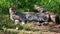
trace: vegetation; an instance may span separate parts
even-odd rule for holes
[[[10,6],[16,6],[18,12],[32,12],[33,10],[33,13],[35,9],[34,8],[35,3],[36,4],[41,6],[45,8],[50,11],[55,13],[58,14],[60,13],[60,0],[0,0],[0,30],[2,30],[1,27],[11,28],[17,26],[13,24],[15,23],[14,22],[10,20],[9,15],[9,10],[8,10]],[[29,26],[29,27],[25,25],[26,26],[20,26],[20,28],[27,29],[25,28],[30,28],[31,27],[31,30],[34,30],[34,28],[32,28],[32,26]]]
[[[59,8],[60,10],[60,0],[0,0],[0,14],[8,14],[8,8],[11,6],[16,6],[17,7],[19,12],[30,11],[34,11],[34,6],[35,4],[40,5],[49,10],[59,14],[60,12]]]

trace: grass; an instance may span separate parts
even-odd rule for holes
[[[39,5],[45,8],[50,11],[55,13],[60,14],[60,0],[14,0],[16,1],[12,0],[0,0],[0,14],[8,14],[8,10],[10,6],[16,6],[19,12],[31,12],[35,10],[34,7],[35,4]]]
[[[17,10],[18,12],[32,12],[33,11],[34,12],[35,11],[34,6],[36,4],[39,5],[47,9],[48,10],[57,14],[60,14],[60,0],[0,0],[0,34],[9,34],[10,33],[10,34],[37,34],[38,33],[38,34],[44,34],[44,33],[48,34],[47,32],[52,33],[48,31],[49,30],[49,27],[46,28],[45,27],[40,27],[40,26],[33,25],[32,21],[31,23],[28,23],[22,26],[20,23],[19,25],[14,25],[14,21],[11,21],[9,17],[9,11],[8,10],[10,6],[16,6],[17,7]],[[19,30],[16,31],[19,31],[19,33],[15,32],[8,31],[6,30],[5,32],[4,29],[2,29],[2,27],[7,29],[13,29],[14,31],[15,27],[17,26],[17,27],[19,27]],[[43,32],[43,31],[47,31],[47,32]],[[28,32],[27,31],[28,31]],[[27,33],[26,32],[27,32]]]
[[[49,31],[51,30],[49,26],[41,26],[35,25],[35,24],[31,22],[24,25],[21,25],[21,23],[17,25],[14,25],[14,22],[10,20],[9,15],[1,15],[0,18],[1,22],[0,20],[0,31],[2,34],[6,33],[4,34],[44,34],[51,33],[55,33],[57,32],[53,32],[53,30],[56,31],[58,30],[54,29],[53,28],[52,32]],[[15,28],[16,26],[19,27],[19,30],[16,30]]]
[[[34,31],[38,31],[41,30],[40,28],[35,28],[35,26],[33,25],[32,21],[31,23],[28,23],[22,26],[20,23],[19,25],[14,25],[14,22],[9,19],[9,15],[2,15],[0,16],[0,24],[1,26],[0,27],[1,27],[3,33],[9,34],[10,33],[10,34],[16,34],[17,32],[20,32],[18,34],[23,34],[24,33],[24,34],[28,34],[29,33],[31,34],[31,33],[36,33]],[[19,30],[14,30],[16,26],[18,26],[19,27]],[[2,27],[6,29],[2,29]],[[36,32],[39,33],[39,32]],[[13,30],[11,31],[11,30]],[[1,31],[1,30],[0,30]],[[13,31],[13,32],[12,32]]]

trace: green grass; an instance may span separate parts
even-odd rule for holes
[[[29,12],[33,11],[33,13],[35,9],[34,8],[35,3],[36,4],[41,6],[52,12],[59,14],[60,12],[60,0],[0,0],[0,15],[3,14],[9,14],[8,10],[10,6],[16,6],[17,7],[17,11],[22,12]]]
[[[34,12],[35,11],[34,6],[36,4],[41,6],[45,8],[51,12],[54,12],[56,14],[60,14],[60,0],[0,0],[0,31],[4,31],[5,30],[1,29],[2,27],[15,29],[16,26],[18,26],[20,29],[21,30],[25,31],[23,30],[27,31],[25,30],[35,31],[39,30],[40,31],[42,29],[38,28],[40,29],[36,29],[34,25],[30,23],[23,25],[25,26],[20,25],[14,25],[14,21],[11,21],[9,17],[9,10],[8,10],[10,6],[16,6],[17,7],[17,11],[20,12],[32,12],[33,11]],[[15,34],[14,31],[13,33],[9,33],[11,34]]]

